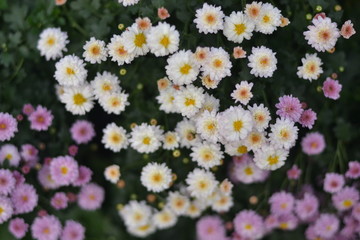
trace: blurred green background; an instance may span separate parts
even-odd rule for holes
[[[100,65],[87,65],[89,82],[98,72],[109,71],[119,76],[122,88],[130,95],[130,104],[120,116],[107,115],[98,104],[86,117],[72,116],[56,98],[53,78],[55,61],[46,62],[36,48],[39,33],[46,27],[59,27],[69,35],[68,53],[81,56],[83,44],[93,36],[108,42],[113,34],[121,34],[117,24],[131,25],[137,17],[149,17],[153,22],[158,21],[156,8],[165,6],[172,16],[165,21],[175,25],[181,36],[180,49],[196,50],[196,46],[221,46],[231,53],[235,44],[226,40],[222,34],[212,35],[199,34],[193,22],[195,11],[205,1],[191,0],[176,1],[172,0],[141,0],[139,4],[126,8],[114,0],[68,0],[64,6],[57,7],[52,0],[23,1],[17,0],[0,0],[0,112],[9,112],[14,115],[19,114],[24,103],[41,104],[52,110],[55,117],[50,131],[43,133],[30,131],[28,121],[19,123],[20,132],[10,141],[18,146],[25,143],[39,144],[46,143],[46,148],[40,153],[41,157],[63,155],[67,153],[68,146],[73,144],[68,129],[76,119],[88,119],[95,124],[97,135],[90,145],[81,145],[76,159],[82,164],[90,167],[94,171],[93,180],[106,188],[106,199],[101,210],[94,212],[84,212],[74,205],[63,211],[54,211],[49,206],[49,199],[55,192],[42,190],[36,182],[36,170],[27,175],[27,181],[36,184],[41,198],[37,210],[45,209],[59,217],[63,221],[72,218],[81,222],[87,228],[86,239],[103,240],[136,239],[128,235],[116,209],[118,203],[124,204],[132,198],[146,199],[147,192],[139,180],[140,168],[149,161],[166,162],[178,175],[179,183],[195,165],[191,163],[184,164],[182,160],[189,156],[189,151],[181,150],[181,157],[174,158],[171,152],[161,150],[149,155],[142,155],[130,149],[116,154],[104,149],[101,143],[101,130],[110,122],[115,122],[129,130],[131,123],[149,122],[153,118],[167,130],[172,130],[181,117],[175,114],[166,115],[158,109],[156,80],[165,76],[166,57],[156,58],[151,54],[138,58],[129,65],[120,67],[109,59]],[[296,70],[305,54],[315,52],[304,40],[303,33],[310,21],[306,19],[306,14],[314,15],[318,6],[339,25],[349,19],[353,21],[355,27],[360,33],[360,2],[356,0],[337,1],[333,0],[275,0],[270,2],[282,10],[282,14],[290,19],[291,25],[279,29],[271,35],[254,34],[252,40],[243,42],[241,46],[249,53],[252,46],[265,45],[277,52],[278,69],[271,79],[257,79],[250,75],[246,60],[233,60],[232,76],[222,81],[218,89],[207,91],[220,99],[222,111],[233,103],[229,96],[235,84],[243,80],[249,80],[255,83],[253,102],[259,103],[264,102],[275,116],[274,106],[280,96],[287,94],[293,94],[318,113],[318,119],[313,131],[319,131],[324,134],[328,146],[324,153],[311,159],[303,154],[299,143],[293,149],[285,167],[274,172],[265,184],[235,185],[235,205],[229,213],[222,215],[224,220],[231,220],[240,209],[252,208],[265,215],[268,211],[266,201],[269,194],[281,188],[294,191],[299,189],[300,184],[309,183],[317,187],[318,174],[323,174],[334,161],[338,161],[333,170],[344,172],[340,162],[344,165],[347,161],[359,159],[360,111],[360,38],[358,33],[349,40],[339,39],[334,54],[322,53],[318,54],[323,61],[324,73],[320,79],[311,83],[297,77]],[[152,235],[147,239],[195,239],[195,220],[181,218],[175,227]],[[331,73],[337,73],[343,88],[340,99],[336,101],[325,98],[318,88]],[[127,187],[120,189],[105,181],[103,175],[104,168],[113,163],[120,164]],[[205,2],[222,6],[226,15],[243,9],[244,4],[251,1],[239,0],[211,0]],[[305,173],[296,187],[285,180],[286,171],[296,161]],[[304,227],[291,232],[275,232],[266,239],[303,239]],[[7,232],[7,223],[0,226],[0,240],[15,239]],[[253,195],[259,196],[261,204],[253,206],[248,203],[248,198]],[[226,174],[226,164],[215,173],[222,180]],[[167,196],[164,192],[157,196],[154,207]],[[124,77],[119,74],[121,67],[128,71]],[[34,213],[24,216],[30,223]],[[342,11],[334,11],[337,4],[342,6]],[[300,130],[300,138],[308,131]],[[77,189],[63,189],[75,192]],[[29,233],[26,239],[31,239]]]

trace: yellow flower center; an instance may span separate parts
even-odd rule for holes
[[[81,93],[78,93],[74,95],[73,98],[74,104],[80,106],[78,105],[82,105],[87,101],[86,99]]]
[[[236,120],[238,121],[234,121],[233,124],[233,129],[237,132],[239,132],[243,127],[243,122],[240,120]]]
[[[353,205],[353,201],[352,201],[348,199],[348,200],[343,201],[343,206],[347,208],[351,207]]]
[[[66,166],[62,166],[64,167],[60,167],[62,168],[60,169],[62,174],[64,175],[68,173],[68,168]]]
[[[147,231],[150,227],[150,225],[148,224],[146,225],[144,225],[138,228],[138,230],[143,231]]]
[[[121,105],[121,101],[117,98],[113,98],[111,102],[112,107],[116,107]]]
[[[208,150],[205,150],[203,153],[203,159],[205,162],[210,161],[214,158],[212,157],[214,157],[212,152]]]
[[[203,181],[199,181],[198,185],[200,190],[203,190],[207,188],[208,186],[207,182]]]
[[[102,86],[103,91],[110,91],[112,88],[110,84],[106,83],[105,82]]]
[[[213,25],[216,21],[216,17],[212,14],[208,14],[206,17],[206,22],[211,25]]]
[[[151,139],[150,137],[144,137],[143,140],[143,144],[148,145],[150,145]]]
[[[238,36],[239,35],[240,35],[244,33],[246,29],[246,25],[242,23],[240,24],[234,24],[234,30]]]
[[[244,170],[245,174],[249,175],[253,175],[253,169],[250,167],[246,167]]]
[[[271,19],[270,18],[268,15],[265,15],[263,18],[263,22],[265,23],[269,23]]]
[[[2,123],[0,125],[0,130],[2,130],[6,129],[6,124]]]
[[[160,41],[160,44],[166,48],[168,47],[170,43],[170,39],[169,39],[168,35],[164,35]]]
[[[66,68],[66,73],[69,75],[74,75],[75,73],[74,69],[69,67]]]
[[[250,230],[254,227],[250,224],[246,224],[245,227],[246,230]]]
[[[314,73],[316,71],[316,67],[315,63],[311,62],[312,63],[308,63],[306,66],[306,70],[311,73]]]
[[[280,132],[280,134],[281,138],[285,140],[289,138],[290,136],[289,131],[285,130],[287,129],[282,129]]]
[[[218,59],[216,59],[213,61],[213,65],[215,68],[219,68],[222,67],[223,63],[222,60]]]
[[[122,47],[117,48],[117,51],[118,55],[123,56],[121,55],[126,55],[127,53],[127,52],[124,48],[124,46],[120,46]]]
[[[279,228],[284,230],[288,228],[288,223],[284,222],[283,222],[279,224]]]
[[[206,127],[209,131],[214,131],[216,128],[216,124],[213,122],[211,122],[207,124]]]
[[[46,42],[49,46],[51,46],[55,44],[55,38],[51,37],[49,37]]]
[[[242,145],[243,146],[239,146],[237,149],[237,152],[241,154],[244,154],[248,152],[248,150],[246,146]]]
[[[195,106],[195,99],[191,98],[186,98],[185,102],[185,106],[188,106],[186,107],[191,106]]]
[[[144,34],[145,33],[140,33],[135,35],[134,43],[136,47],[142,47],[142,45],[146,43],[146,38]]]
[[[0,209],[0,215],[1,217],[2,213],[6,212],[5,211],[1,206]]]
[[[119,143],[122,139],[122,137],[118,134],[113,134],[111,138],[111,141],[114,143]]]
[[[154,175],[153,173],[152,180],[153,182],[158,183],[162,182],[163,180],[163,176],[159,173],[155,173]]]
[[[45,234],[49,234],[50,233],[50,229],[47,227],[43,229],[43,233]]]
[[[269,156],[267,160],[269,164],[270,165],[274,165],[278,163],[279,161],[279,157],[277,156]]]
[[[94,45],[96,46],[93,46],[90,50],[93,55],[99,55],[100,53],[100,47],[98,45]]]
[[[262,68],[263,67],[264,68],[268,66],[270,61],[268,57],[266,56],[264,56],[260,58],[259,62]]]
[[[170,144],[174,142],[175,140],[174,136],[170,135],[166,136],[166,142]]]
[[[188,65],[187,63],[183,65],[180,69],[180,73],[184,75],[190,74],[189,73],[192,68],[189,64]]]

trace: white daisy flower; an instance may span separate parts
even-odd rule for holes
[[[224,157],[220,145],[206,142],[201,143],[197,144],[196,145],[192,147],[192,153],[189,155],[191,156],[193,161],[197,162],[198,165],[206,169],[212,168],[212,167],[220,165],[221,163],[222,158]]]
[[[54,60],[63,56],[63,52],[67,52],[66,44],[69,43],[68,36],[66,32],[62,32],[60,28],[46,28],[41,32],[40,37],[37,43],[37,48],[40,52],[40,56],[45,56],[46,60]]]
[[[248,152],[248,150],[244,142],[245,141],[237,141],[235,142],[226,142],[224,143],[225,149],[225,151],[228,155],[233,156],[241,156],[246,153]]]
[[[204,93],[202,88],[199,88],[192,85],[187,85],[187,86],[181,89],[175,93],[175,98],[174,103],[179,112],[184,116],[189,118],[193,116],[200,110],[205,99]]]
[[[244,142],[244,144],[247,148],[248,151],[253,150],[253,151],[258,149],[262,147],[266,140],[266,138],[263,132],[259,132],[255,130],[252,130],[245,139]]]
[[[111,165],[107,167],[106,166],[104,173],[105,179],[111,182],[112,183],[116,184],[119,180],[121,175],[120,171],[120,167],[117,165]]]
[[[173,150],[179,147],[179,144],[180,138],[178,134],[179,133],[169,131],[164,134],[163,145],[163,149],[169,150]]]
[[[223,29],[223,22],[224,14],[221,9],[221,7],[218,7],[204,3],[205,4],[201,8],[196,10],[196,17],[194,20],[194,24],[195,22],[196,26],[200,33],[206,33],[204,34],[213,33],[217,33],[218,31]]]
[[[126,7],[129,6],[137,4],[140,0],[118,0],[119,3],[123,3],[121,4]]]
[[[196,200],[191,201],[189,205],[187,210],[186,211],[185,215],[193,219],[196,218],[198,218],[201,214],[202,212],[206,207],[201,200],[196,199]]]
[[[226,110],[220,114],[219,121],[219,132],[222,136],[222,137],[228,141],[238,141],[246,138],[246,137],[251,130],[253,126],[253,122],[252,117],[249,111],[242,109],[240,106],[236,107],[231,107]]]
[[[257,77],[262,77],[267,78],[272,76],[274,72],[277,68],[276,63],[277,65],[276,53],[274,52],[270,49],[263,46],[259,47],[254,47],[253,46],[251,55],[248,57],[249,61],[248,65],[251,69],[250,73]]]
[[[110,114],[112,113],[115,114],[119,115],[120,113],[124,111],[126,106],[130,105],[130,102],[129,104],[128,99],[129,95],[123,92],[115,92],[104,96],[99,99],[99,104],[103,107],[104,111]]]
[[[91,39],[85,43],[85,44],[83,47],[84,51],[83,56],[85,60],[86,61],[92,63],[90,64],[101,63],[102,61],[106,61],[107,57],[107,50],[105,46],[105,42],[101,40],[98,40],[93,37],[91,37]]]
[[[231,72],[232,64],[230,60],[230,55],[222,48],[216,48],[212,47],[208,58],[206,62],[202,67],[203,74],[206,76],[207,74],[212,79],[216,81],[218,81],[222,79],[227,76],[231,76]]]
[[[315,18],[312,21],[313,25],[308,26],[308,31],[303,32],[306,40],[307,40],[309,45],[316,49],[317,51],[322,52],[331,50],[335,46],[337,41],[340,36],[340,33],[336,23],[335,22],[331,22],[331,19],[327,17],[324,18],[320,16]]]
[[[161,22],[158,25],[151,28],[147,36],[148,44],[151,53],[158,57],[161,56],[165,56],[173,53],[177,51],[179,47],[180,36],[179,32],[175,29],[175,26],[171,26],[170,24]]]
[[[213,112],[211,111],[218,112],[220,104],[220,103],[219,99],[215,98],[214,96],[210,95],[207,93],[204,94],[205,98],[204,102],[202,106],[202,107],[198,113],[198,114],[203,112],[206,111]]]
[[[64,88],[63,101],[64,101],[66,110],[70,112],[75,115],[83,115],[88,112],[92,109],[94,105],[93,100],[93,93],[92,89],[89,84],[79,85],[81,86],[68,87]]]
[[[55,65],[56,70],[54,75],[55,79],[59,82],[60,85],[69,86],[77,86],[83,83],[84,83],[85,80],[87,76],[87,70],[85,69],[85,65],[82,59],[74,55],[68,55],[59,60]]]
[[[175,104],[175,100],[176,90],[172,87],[170,87],[160,92],[159,96],[156,97],[157,100],[160,105],[159,109],[167,113],[177,113],[178,111]]]
[[[304,56],[306,57],[301,59],[302,63],[302,66],[297,67],[298,71],[297,74],[299,78],[307,79],[311,82],[313,80],[317,80],[323,72],[322,66],[321,68],[322,63],[321,59],[318,57],[316,53],[313,54],[307,54]]]
[[[235,103],[239,102],[244,105],[247,105],[250,100],[253,96],[251,90],[253,86],[253,83],[250,83],[246,81],[241,81],[240,84],[237,84],[235,85],[236,89],[232,92],[231,96],[235,101]]]
[[[199,136],[197,136],[196,131],[196,127],[194,122],[190,120],[184,118],[183,120],[177,123],[175,130],[178,134],[180,138],[180,143],[181,147],[184,147],[189,148],[199,142],[200,142]]]
[[[206,75],[202,74],[201,79],[202,85],[208,89],[216,89],[221,80],[215,80],[211,79],[209,75]]]
[[[211,205],[212,210],[213,210],[220,213],[227,212],[231,209],[230,208],[234,205],[233,199],[231,195],[225,195],[220,192],[216,192],[216,195]]]
[[[189,206],[190,202],[188,198],[178,192],[170,192],[167,198],[167,202],[166,206],[174,212],[177,216],[182,215],[185,213]]]
[[[266,107],[262,104],[259,105],[255,104],[253,106],[249,106],[248,108],[251,113],[253,119],[254,125],[254,126],[257,130],[261,132],[262,131],[266,128],[268,127],[269,122],[271,119],[270,113],[267,107]]]
[[[225,21],[223,33],[227,38],[230,41],[232,41],[236,43],[242,43],[244,39],[245,39],[249,40],[252,36],[252,32],[254,31],[255,25],[253,21],[251,19],[241,12],[232,12],[230,16],[229,17],[225,17]]]
[[[109,72],[105,71],[102,73],[97,73],[97,74],[93,81],[90,82],[96,100],[104,97],[108,94],[120,91],[121,89],[119,85],[119,80],[117,76]]]
[[[288,151],[283,149],[276,148],[272,146],[263,146],[262,148],[254,152],[254,161],[257,166],[261,169],[266,170],[275,170],[283,166],[284,165],[288,155]]]
[[[110,41],[110,42],[107,46],[108,50],[108,54],[113,58],[111,60],[118,63],[119,66],[123,65],[126,63],[128,64],[132,62],[135,57],[135,53],[133,52],[129,52],[129,51],[125,49],[125,42],[123,37],[118,35],[113,35],[113,36]]]
[[[128,227],[136,227],[143,226],[149,223],[151,219],[152,215],[152,209],[143,201],[139,202],[134,200],[132,200],[122,208],[119,212],[120,215],[124,221],[125,225]]]
[[[55,86],[56,94],[58,98],[61,103],[64,103],[64,98],[63,100],[65,89],[67,87],[62,86],[58,84],[55,84]]]
[[[17,167],[19,164],[21,160],[21,156],[16,146],[11,144],[4,144],[6,145],[2,145],[0,149],[0,163],[2,166],[7,159],[9,165],[12,166]]]
[[[224,179],[219,186],[219,192],[223,194],[224,195],[231,195],[232,193],[233,184],[227,179]]]
[[[169,78],[174,84],[179,85],[189,84],[196,80],[199,73],[199,67],[197,63],[195,61],[193,57],[193,52],[189,51],[182,50],[178,52],[169,57],[167,60],[166,72]]]
[[[140,179],[142,184],[148,191],[159,192],[163,191],[169,188],[172,180],[172,174],[171,170],[167,167],[165,163],[160,164],[156,163],[148,163],[142,170]]]
[[[136,56],[141,56],[146,55],[149,51],[149,49],[147,43],[147,36],[145,32],[141,30],[137,27],[136,23],[135,22],[132,26],[128,27],[126,31],[122,33],[122,37],[124,42],[124,49],[130,53],[136,54],[134,55]]]
[[[260,15],[260,11],[262,6],[262,2],[258,2],[254,1],[250,4],[246,4],[245,10],[245,14],[251,19],[256,22]]]
[[[155,226],[159,229],[165,229],[169,228],[173,226],[177,223],[178,218],[176,214],[171,210],[169,208],[165,208],[160,211],[154,214],[153,217],[153,222]]]
[[[118,152],[122,149],[126,149],[129,143],[128,141],[128,137],[126,131],[123,127],[119,126],[118,126],[114,123],[110,123],[103,129],[103,133],[102,142],[103,143],[105,148],[108,149],[112,150],[114,152]]]
[[[152,234],[156,231],[156,228],[154,224],[150,221],[147,224],[135,227],[128,227],[127,230],[130,234],[136,237],[143,238],[144,238]]]
[[[277,119],[275,124],[271,125],[271,132],[269,135],[270,140],[272,145],[279,148],[289,149],[294,146],[298,136],[298,129],[294,124],[294,122],[288,119]]]
[[[210,142],[216,143],[218,141],[219,137],[219,128],[218,130],[219,121],[217,113],[214,111],[210,112],[206,110],[198,116],[196,119],[196,129],[199,134],[200,134],[201,138]]]
[[[268,3],[263,3],[261,7],[259,15],[256,22],[256,31],[260,32],[264,34],[272,34],[281,24],[281,18],[282,16],[280,10],[272,5]]]
[[[146,124],[147,123],[142,123],[142,124],[134,127],[130,133],[131,137],[130,139],[131,147],[140,153],[151,153],[156,151],[161,145],[161,143],[163,139],[163,130],[161,130],[159,126],[155,126]]]
[[[186,182],[188,186],[187,188],[191,196],[198,198],[205,198],[211,195],[214,191],[218,183],[216,180],[214,175],[210,172],[197,168],[196,168],[191,172],[189,173],[186,179]]]

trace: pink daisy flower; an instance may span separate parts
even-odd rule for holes
[[[360,203],[358,203],[353,207],[352,212],[352,216],[358,221],[360,221]]]
[[[356,179],[360,177],[360,162],[354,161],[350,161],[348,165],[349,169],[348,170],[345,174],[346,177],[349,178]]]
[[[11,193],[15,187],[16,180],[15,179],[13,176],[12,172],[6,169],[0,169],[0,195],[7,195]]]
[[[13,209],[11,201],[7,198],[3,196],[0,195],[0,224],[4,223],[5,222],[11,218],[13,214]]]
[[[302,171],[301,172],[301,168],[300,170],[296,164],[292,166],[292,168],[287,171],[287,175],[288,179],[292,180],[296,180],[299,179],[300,176]]]
[[[329,193],[335,193],[341,190],[343,187],[345,183],[345,179],[344,179],[343,175],[335,173],[328,173],[325,175],[324,186],[324,191],[328,192]]]
[[[304,197],[300,200],[296,200],[295,207],[295,212],[299,218],[299,219],[303,221],[307,221],[312,218],[318,213],[319,203],[318,199],[313,195],[309,193],[305,193]]]
[[[237,214],[234,220],[234,225],[236,233],[241,236],[245,238],[258,239],[262,238],[264,234],[264,225],[262,217],[252,210],[243,210]]]
[[[73,186],[83,186],[91,181],[93,171],[87,167],[83,166],[80,166],[79,169],[79,174],[77,179],[73,182]]]
[[[279,98],[279,102],[275,106],[278,110],[277,109],[276,114],[283,118],[286,118],[291,120],[295,122],[299,121],[300,118],[303,111],[302,105],[299,100],[298,98],[294,97],[291,95],[285,95]]]
[[[17,147],[11,144],[4,144],[0,149],[0,164],[2,164],[7,160],[10,166],[12,166],[17,167],[19,164],[21,159],[20,154],[18,151]]]
[[[317,233],[316,235],[315,229],[313,225],[310,225],[306,230],[305,235],[307,240],[317,240],[322,239]]]
[[[160,8],[159,7],[157,13],[159,18],[162,20],[163,20],[170,17],[170,15],[167,9],[163,7]]]
[[[25,144],[21,146],[21,150],[20,154],[23,159],[28,162],[31,161],[33,161],[34,162],[38,160],[38,149],[32,145],[30,144]]]
[[[333,204],[337,210],[342,211],[350,209],[359,201],[359,191],[357,190],[353,187],[345,187],[339,191],[332,196],[332,200]]]
[[[266,217],[264,222],[265,226],[266,232],[270,232],[274,229],[278,227],[279,223],[278,220],[278,216],[274,215],[275,214],[270,214],[270,215]]]
[[[321,214],[314,224],[314,232],[317,236],[325,238],[330,238],[334,236],[339,229],[340,222],[338,218],[333,214],[329,214],[323,213],[325,214]]]
[[[49,216],[38,217],[35,219],[31,227],[32,236],[34,239],[41,240],[56,240],[59,238],[61,231],[61,225],[60,221],[56,217],[52,215],[47,215]]]
[[[19,172],[15,170],[15,171],[12,172],[13,176],[15,180],[15,186],[21,185],[21,184],[25,183],[25,179],[23,175]]]
[[[15,188],[11,195],[11,199],[14,206],[14,211],[16,214],[20,214],[32,212],[37,205],[38,203],[38,196],[35,189],[32,185],[24,183],[20,185]]]
[[[297,227],[298,223],[298,219],[297,218],[294,214],[290,213],[291,214],[281,215],[278,218],[278,228],[282,229],[283,230],[293,230]]]
[[[312,109],[308,109],[302,112],[299,122],[302,126],[302,127],[306,127],[311,130],[314,124],[317,119],[317,114]]]
[[[152,25],[151,21],[148,17],[140,18],[140,17],[135,20],[135,21],[137,25],[137,26],[140,30],[145,31],[149,29]]]
[[[20,239],[24,238],[28,230],[29,226],[27,223],[25,223],[24,219],[20,218],[15,218],[11,220],[9,224],[9,231],[15,238]]]
[[[50,202],[51,202],[51,206],[58,210],[64,209],[67,208],[68,204],[68,199],[66,194],[62,192],[57,192],[52,198]]]
[[[225,238],[225,228],[221,219],[217,216],[204,216],[198,221],[196,225],[196,229],[198,240],[224,240]]]
[[[308,155],[316,155],[322,153],[325,148],[326,144],[325,145],[325,140],[323,135],[317,132],[312,132],[314,133],[309,133],[302,139],[301,143],[303,152]]]
[[[336,80],[330,79],[332,78],[327,78],[325,82],[324,80],[322,91],[323,90],[325,97],[335,100],[339,98],[340,97],[340,93],[342,89],[342,85]]]
[[[235,86],[235,90],[232,92],[231,96],[235,101],[235,103],[239,102],[244,105],[247,105],[253,96],[252,92],[251,92],[253,85],[253,83],[245,81],[241,81],[240,84],[236,84]]]
[[[98,185],[94,183],[89,183],[81,188],[80,192],[78,195],[78,204],[82,209],[89,210],[95,210],[101,207],[102,203],[104,199],[104,195],[105,193],[103,188]]]
[[[246,51],[244,51],[242,47],[236,46],[238,47],[234,47],[233,51],[233,55],[235,59],[244,58],[246,58]]]
[[[42,168],[38,171],[38,179],[40,183],[43,187],[43,188],[48,189],[55,189],[59,187],[59,184],[55,181],[53,179],[50,172],[50,167],[48,164],[44,164]]]
[[[78,147],[75,145],[71,145],[70,147],[69,145],[68,151],[69,155],[74,157],[77,153],[78,151]]]
[[[78,167],[78,163],[70,156],[60,156],[58,157],[53,159],[50,164],[50,170],[51,178],[58,184],[62,186],[66,186],[71,184],[72,183],[77,179],[79,174]]]
[[[347,21],[342,25],[340,34],[342,34],[340,35],[346,39],[350,39],[349,38],[356,33],[355,28],[354,30],[353,23],[350,21],[352,20],[349,20]]]
[[[18,130],[17,123],[16,119],[14,117],[7,113],[0,112],[0,141],[5,141],[9,140],[13,137]]]
[[[85,239],[85,228],[78,222],[71,220],[66,221],[66,222],[61,235],[60,240],[81,240]]]
[[[71,135],[73,140],[78,144],[88,143],[88,142],[92,140],[92,139],[95,135],[94,127],[92,123],[88,121],[84,120],[77,120],[72,126],[70,130]]]
[[[27,116],[31,115],[35,110],[33,106],[30,104],[24,104],[22,111],[24,115],[25,114]]]
[[[292,212],[294,206],[295,200],[292,194],[284,191],[279,192],[275,193],[270,197],[269,202],[271,206],[271,213],[277,215],[284,215],[288,214]]]
[[[52,123],[53,119],[53,115],[52,115],[51,111],[44,107],[40,105],[39,105],[34,112],[31,113],[28,118],[31,124],[30,123],[30,127],[32,130],[41,131],[46,131]]]

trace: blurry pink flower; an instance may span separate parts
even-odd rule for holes
[[[78,146],[74,145],[70,145],[72,146],[69,146],[68,151],[69,155],[73,156],[73,157],[77,154],[78,150]]]
[[[170,15],[167,9],[163,7],[159,8],[158,7],[158,11],[157,14],[158,12],[158,17],[162,20],[163,20],[170,17]]]
[[[246,58],[246,51],[244,51],[242,47],[236,46],[238,47],[234,47],[233,51],[233,55],[235,59],[244,58]]]
[[[20,218],[15,218],[11,220],[9,224],[9,229],[10,233],[12,233],[15,238],[19,239],[23,238],[26,234],[27,230],[28,232],[29,225],[25,223],[24,219]]]
[[[305,193],[305,194],[303,198],[304,199],[296,200],[295,207],[295,212],[301,221],[306,221],[310,219],[315,216],[318,213],[319,203],[318,199],[313,195],[309,193]]]
[[[134,21],[136,22],[138,28],[143,31],[148,30],[151,26],[152,25],[151,20],[147,17],[143,18],[138,18]]]
[[[290,213],[291,214],[287,214],[278,216],[278,228],[282,229],[283,230],[293,230],[297,227],[298,223],[298,219],[297,218],[294,214]]]
[[[313,126],[315,122],[316,119],[317,121],[317,116],[316,111],[315,113],[312,109],[308,109],[302,112],[299,122],[303,127],[307,127],[308,129],[312,129]]]
[[[15,118],[11,115],[7,113],[0,112],[0,142],[10,140],[15,134],[18,130],[17,124],[18,124]]]
[[[63,209],[67,208],[68,204],[68,199],[66,194],[62,192],[57,192],[52,198],[50,202],[52,207],[53,207],[57,210]]]
[[[39,105],[34,112],[30,114],[28,118],[30,122],[31,123],[30,128],[37,131],[42,131],[47,130],[52,123],[53,117],[52,113],[48,109],[44,107]]]
[[[225,238],[225,228],[221,219],[217,216],[204,216],[197,222],[196,226],[196,230],[198,238],[198,240],[224,240]]]
[[[352,20],[349,20],[347,21],[342,25],[340,34],[342,34],[340,35],[346,39],[350,39],[349,38],[356,33],[355,28],[354,30],[353,23],[350,21]]]
[[[66,220],[65,226],[64,226],[60,240],[81,240],[85,239],[85,229],[81,224],[77,222],[72,220],[68,220],[67,222]]]
[[[79,169],[79,174],[77,179],[73,182],[73,186],[82,186],[90,182],[92,177],[92,170],[87,167],[83,166],[80,166]]]
[[[38,159],[38,149],[32,145],[30,144],[24,144],[21,146],[21,150],[20,154],[23,159],[24,160],[28,162],[31,161],[37,161]]]
[[[328,173],[325,175],[324,186],[324,191],[328,192],[329,193],[335,193],[341,190],[343,187],[345,183],[345,179],[344,178],[341,174],[333,173]]]
[[[61,231],[61,224],[57,217],[56,217],[52,215],[47,215],[49,216],[38,217],[35,219],[31,227],[32,236],[34,239],[41,240],[56,240],[59,238]]]
[[[317,19],[321,17],[321,18],[325,19],[326,18],[326,14],[323,12],[319,13],[317,13],[313,18],[313,19]]]
[[[336,100],[340,97],[340,93],[342,89],[342,85],[336,80],[330,79],[332,78],[327,78],[325,82],[324,80],[322,91],[323,90],[325,97],[335,100]]]
[[[300,177],[302,170],[301,172],[301,168],[300,170],[297,165],[293,165],[292,168],[287,171],[287,175],[288,179],[296,180]]]
[[[332,196],[332,200],[334,207],[340,211],[342,211],[350,209],[358,202],[360,197],[359,195],[359,191],[357,190],[353,187],[344,187],[344,188],[336,193]]]
[[[25,104],[23,107],[22,112],[27,116],[28,116],[35,111],[34,107],[30,104]]]
[[[312,132],[314,133],[309,133],[302,139],[301,143],[303,152],[307,154],[308,155],[316,155],[322,153],[325,148],[326,144],[325,145],[325,140],[323,135],[317,132]]]
[[[271,213],[277,215],[284,215],[288,214],[292,212],[294,206],[295,200],[294,196],[290,193],[284,192],[286,191],[282,191],[280,192],[275,193],[270,197],[269,202],[270,206],[271,204]]]
[[[333,237],[338,230],[339,228],[340,222],[338,218],[333,214],[321,214],[314,224],[314,233],[319,236],[326,239]]]
[[[63,5],[68,1],[66,0],[55,0],[55,5],[59,6]]]
[[[14,209],[14,213],[19,214],[27,213],[32,212],[37,205],[38,203],[38,196],[35,189],[32,185],[25,183],[20,185],[15,188],[11,195],[11,199],[13,204]]]
[[[358,221],[360,221],[360,202],[358,203],[353,207],[352,212],[352,216]]]
[[[92,183],[91,183],[82,187],[78,196],[78,204],[82,209],[87,210],[95,210],[101,207],[102,203],[103,203],[104,197],[105,192],[103,188],[96,184]]]
[[[285,95],[279,98],[279,102],[275,105],[278,110],[276,112],[277,115],[283,118],[289,119],[295,122],[297,122],[300,118],[303,111],[302,105],[301,104],[298,98],[294,97],[291,95]]]
[[[349,169],[348,170],[345,174],[345,176],[349,178],[356,179],[360,177],[360,162],[354,161],[350,161],[348,165]]]
[[[72,126],[70,130],[71,135],[73,140],[78,144],[87,143],[95,136],[95,132],[93,124],[91,122],[84,120],[77,120]]]
[[[234,225],[236,233],[245,238],[258,239],[260,239],[264,234],[264,223],[262,217],[252,210],[243,210],[237,214],[234,220]]]

